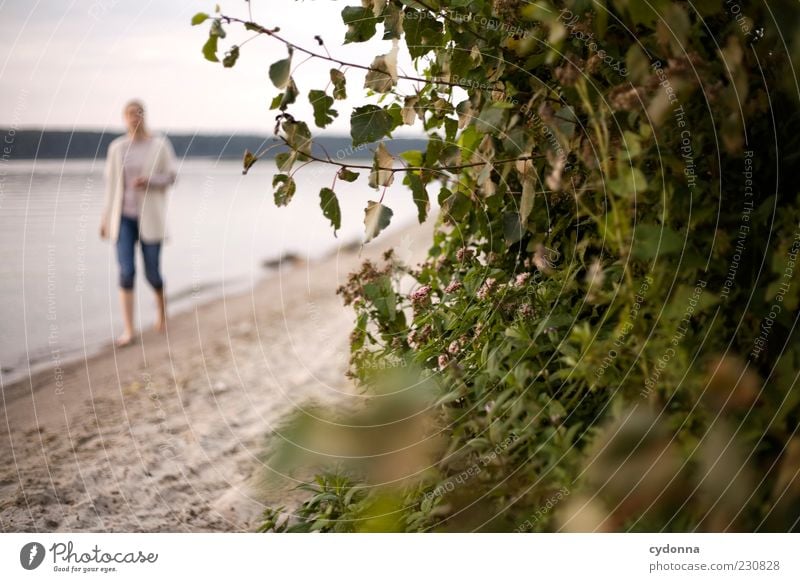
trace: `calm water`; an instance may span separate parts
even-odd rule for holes
[[[98,239],[99,217],[103,203],[102,160],[88,161],[0,162],[0,381],[4,384],[28,374],[31,369],[78,357],[108,344],[122,330],[117,297],[117,266],[113,246]],[[271,184],[274,167],[271,162],[259,162],[246,177],[242,175],[240,161],[189,160],[182,162],[177,183],[170,194],[168,228],[170,239],[162,250],[162,266],[171,312],[184,310],[210,298],[241,291],[271,272],[261,264],[290,252],[308,258],[322,257],[340,246],[363,238],[363,209],[368,199],[376,199],[376,192],[367,187],[364,175],[354,184],[337,183],[343,219],[337,239],[319,207],[319,188],[331,185],[332,169],[308,167],[297,173],[298,190],[289,207],[278,208],[273,204]],[[395,211],[389,232],[415,220],[416,212],[410,194],[399,184],[392,187],[383,200]],[[137,319],[144,328],[153,322],[153,302],[137,252]]]

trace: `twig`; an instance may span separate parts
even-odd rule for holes
[[[242,24],[249,30],[272,37],[281,42],[286,46],[292,49],[305,54],[343,66],[351,67],[363,70],[385,74],[385,70],[378,69],[365,65],[345,61],[304,48],[289,41],[276,33],[275,30],[268,29],[252,21],[246,21],[235,17],[224,15],[218,17],[228,23],[234,22]],[[437,79],[426,79],[424,78],[398,74],[396,78],[412,81],[421,82],[427,84],[437,84],[468,89],[474,89],[473,85],[459,83]]]
[[[455,165],[431,167],[417,166],[408,166],[397,168],[376,167],[371,165],[345,163],[336,161],[330,158],[321,158],[312,154],[305,153],[291,146],[283,136],[278,136],[289,149],[294,152],[302,155],[312,161],[348,168],[382,171],[397,172],[412,172],[416,171],[423,172],[437,172],[442,173],[482,166],[488,164],[497,165],[544,158],[542,154],[495,160],[491,160]]]

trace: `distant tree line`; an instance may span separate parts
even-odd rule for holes
[[[104,157],[109,143],[121,134],[114,132],[77,131],[62,131],[37,129],[12,131],[4,127],[0,132],[4,135],[13,135],[12,144],[4,144],[10,148],[10,152],[3,158],[7,160],[38,159],[92,159],[98,157]],[[269,136],[250,134],[229,135],[187,134],[173,134],[168,134],[178,157],[241,158],[246,149],[254,151],[268,147],[273,138]],[[315,147],[320,155],[327,151],[330,155],[345,158],[371,157],[372,153],[365,148],[353,149],[350,137],[331,136],[317,140]],[[420,140],[395,140],[398,151],[419,146],[424,143]],[[272,157],[288,148],[281,146],[270,150],[266,157]]]

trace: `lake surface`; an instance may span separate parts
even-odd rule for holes
[[[104,159],[80,161],[0,161],[0,386],[30,374],[33,369],[65,362],[108,345],[122,330],[117,292],[117,264],[113,245],[99,239],[98,232],[104,194],[102,175]],[[170,194],[168,221],[169,240],[162,249],[162,269],[171,314],[217,297],[247,289],[259,279],[277,271],[262,264],[290,253],[310,259],[326,256],[340,246],[363,240],[363,211],[367,201],[380,195],[366,185],[366,175],[353,184],[338,182],[336,188],[342,210],[342,227],[335,239],[332,228],[319,209],[319,188],[330,186],[335,170],[322,166],[309,166],[296,173],[297,192],[287,208],[274,206],[271,183],[275,168],[271,160],[257,163],[245,177],[239,161],[194,159],[181,161],[178,179]],[[385,195],[384,202],[395,211],[388,233],[416,221],[416,210],[410,193],[398,181]],[[154,318],[152,293],[145,281],[141,259],[137,249],[137,319],[139,327],[151,327]]]

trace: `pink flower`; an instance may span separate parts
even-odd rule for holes
[[[463,262],[468,259],[472,258],[473,254],[472,250],[465,247],[460,247],[457,252],[457,259],[459,262]]]
[[[430,324],[426,324],[420,329],[415,329],[410,331],[407,337],[407,341],[410,346],[415,349],[429,341],[433,329]]]
[[[424,302],[429,299],[431,288],[429,285],[424,285],[411,293],[410,298],[413,304],[420,304]]]
[[[521,305],[518,311],[521,317],[528,318],[533,317],[535,313],[533,308],[530,303],[526,303]]]
[[[420,331],[420,335],[419,342],[427,342],[430,337],[432,331],[432,327],[429,323],[424,325]]]
[[[447,293],[453,293],[463,287],[462,283],[456,280],[451,281],[445,289],[446,294]]]
[[[447,367],[447,366],[449,362],[449,358],[447,354],[440,354],[438,357],[438,366],[440,370],[442,370]]]
[[[517,275],[515,281],[514,285],[517,287],[522,287],[527,283],[529,279],[531,274],[528,272],[524,272]]]
[[[477,293],[478,298],[483,299],[489,296],[494,289],[496,285],[496,278],[487,278],[482,286]]]
[[[409,332],[407,339],[407,343],[412,349],[416,349],[419,345],[418,340],[418,335],[416,329]]]

